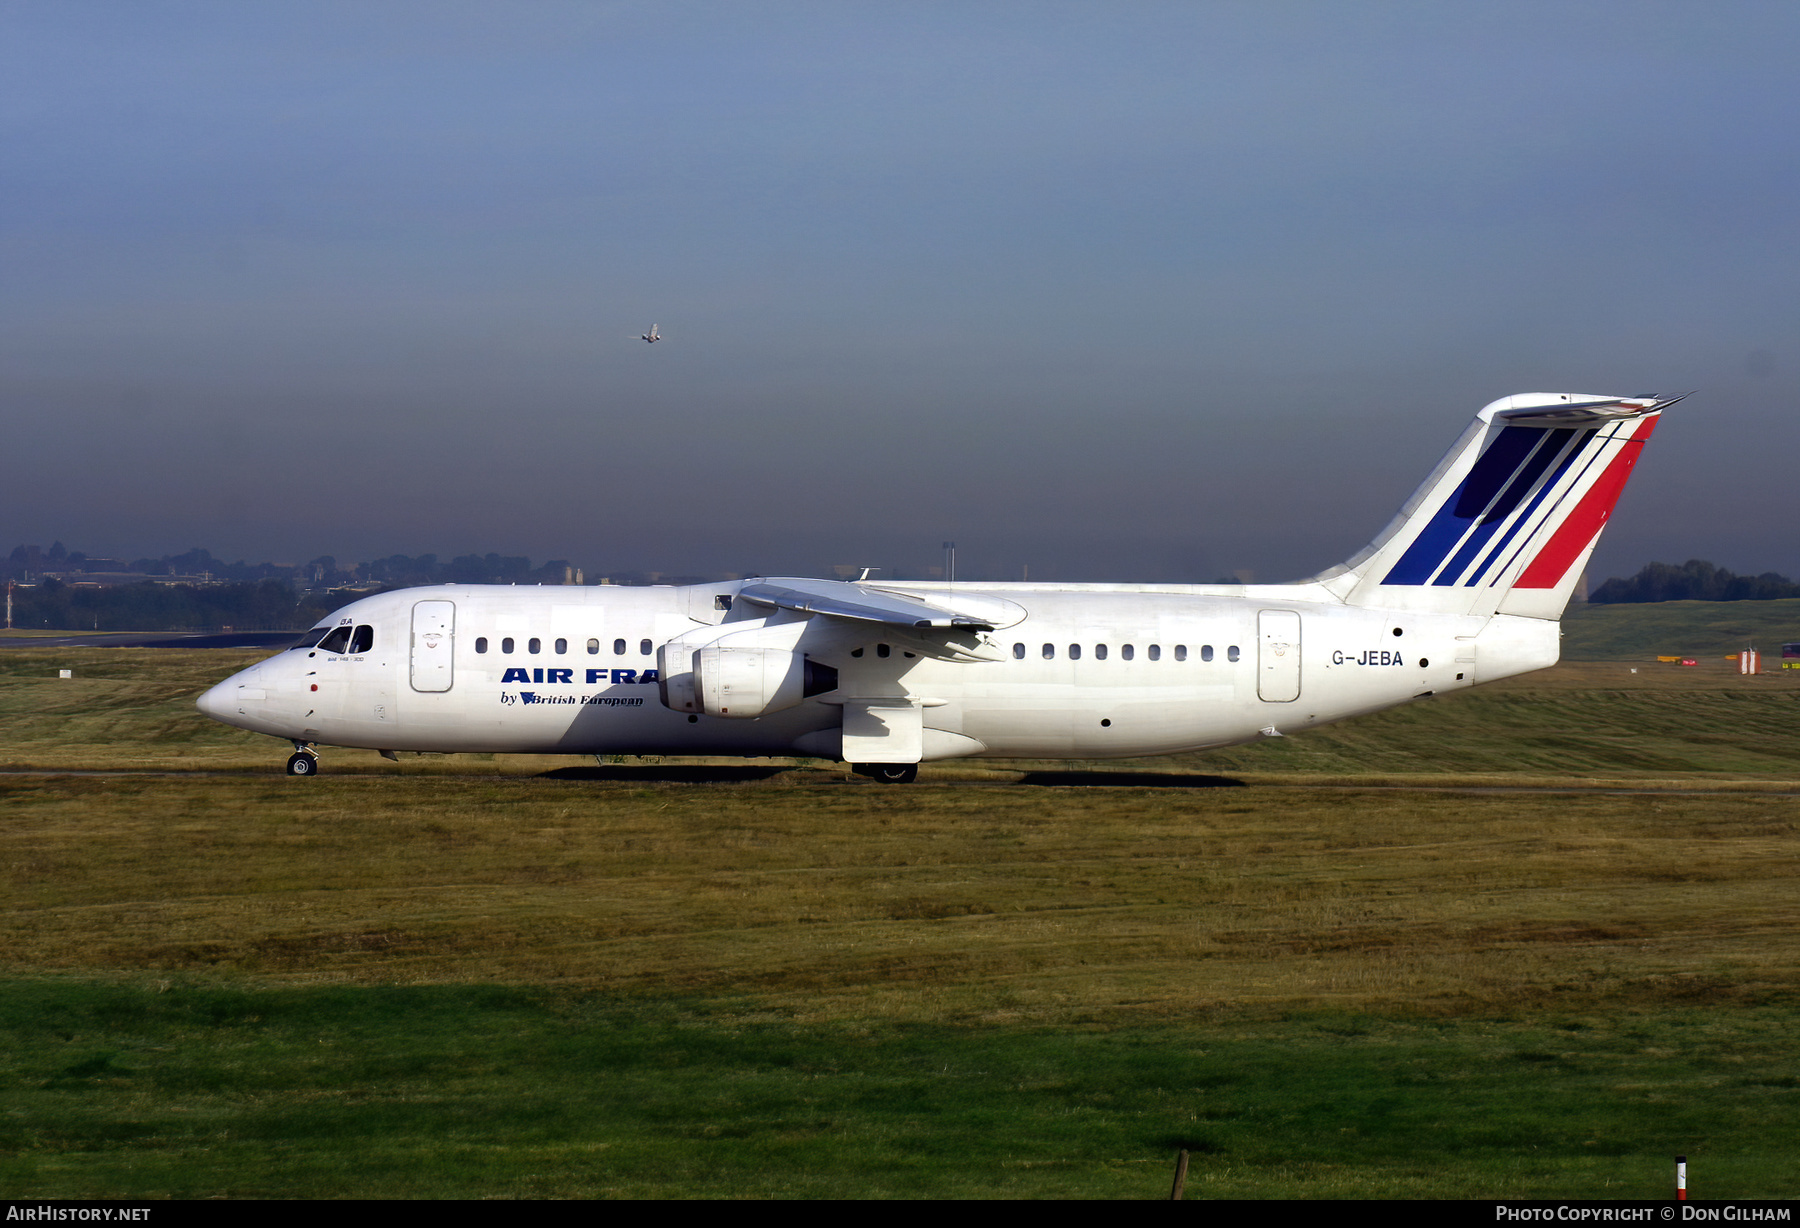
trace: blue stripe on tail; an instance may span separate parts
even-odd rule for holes
[[[1480,514],[1480,521],[1455,556],[1442,570],[1434,582],[1436,586],[1452,586],[1476,558],[1503,522],[1519,505],[1545,471],[1560,454],[1574,431],[1564,429],[1541,431],[1542,439],[1517,476],[1490,507]]]
[[[1576,435],[1576,441],[1556,468],[1546,480],[1531,501],[1466,582],[1466,586],[1474,586],[1489,570],[1502,555],[1510,542],[1531,519],[1537,508],[1578,458],[1585,452],[1590,442],[1598,432],[1594,430],[1567,432]]]
[[[1529,487],[1529,482],[1513,497],[1517,482],[1508,483],[1525,459],[1549,431],[1538,427],[1505,427],[1478,459],[1465,479],[1440,508],[1381,583],[1393,585],[1423,585],[1431,578],[1477,517],[1493,503],[1496,495],[1511,496],[1513,506]]]

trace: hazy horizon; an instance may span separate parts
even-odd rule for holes
[[[1596,579],[1696,557],[1742,572],[1800,573],[1787,437],[1800,377],[1796,326],[1800,10],[1778,3],[1596,4],[1014,5],[320,4],[291,9],[204,4],[14,6],[1,15],[0,397],[6,416],[0,539],[135,559],[200,548],[246,561],[498,552],[616,572],[826,574],[836,565],[928,568],[957,540],[959,575],[1066,580],[1208,581],[1243,570],[1266,582],[1304,577],[1345,559],[1374,536],[1482,405],[1510,392],[1698,393],[1666,414],[1588,571]]]

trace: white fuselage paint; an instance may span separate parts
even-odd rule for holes
[[[673,638],[721,621],[752,628],[785,620],[739,602],[727,612],[716,607],[743,585],[730,583],[683,588],[442,586],[376,594],[340,609],[333,622],[374,628],[373,648],[356,656],[291,648],[226,680],[201,697],[201,711],[233,725],[301,742],[397,751],[840,757],[846,698],[919,709],[925,760],[970,756],[1097,758],[1154,755],[1219,747],[1308,728],[1556,663],[1559,627],[1546,619],[1419,613],[1346,605],[1322,586],[882,585],[948,606],[999,598],[1025,613],[985,637],[998,659],[958,663],[911,654],[890,628],[815,618],[800,635],[801,651],[839,672],[837,689],[753,720],[689,715],[666,707],[645,672],[657,669],[656,649]]]

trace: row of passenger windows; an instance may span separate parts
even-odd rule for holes
[[[354,627],[342,626],[331,629],[318,628],[306,635],[295,648],[317,648],[321,651],[350,655],[363,654],[372,650],[374,631],[368,624]],[[533,637],[526,640],[526,654],[537,655],[543,652],[543,640]],[[500,640],[499,653],[509,655],[516,651],[515,638],[505,637]],[[568,655],[569,639],[557,637],[552,645],[555,655]],[[618,637],[612,644],[613,656],[628,655],[628,641]],[[1109,655],[1109,645],[1100,642],[1091,649],[1095,660],[1106,660]],[[645,638],[638,641],[638,655],[651,656],[654,650],[652,639]],[[1071,642],[1066,648],[1068,659],[1077,660],[1083,656],[1083,645]],[[589,638],[586,642],[587,655],[600,655],[602,646],[599,638]],[[1045,642],[1041,648],[1042,659],[1051,660],[1057,657],[1057,645]],[[1152,643],[1144,651],[1148,660],[1161,660],[1162,646]],[[1202,645],[1199,650],[1200,661],[1213,661],[1215,652],[1213,645]],[[1119,657],[1133,661],[1136,649],[1130,643],[1119,646]],[[1187,661],[1189,650],[1185,644],[1173,647],[1173,660]],[[490,641],[486,636],[475,639],[475,652],[485,654],[489,651]],[[1011,653],[1016,660],[1027,657],[1027,644],[1015,643]],[[1236,663],[1240,658],[1240,647],[1232,645],[1226,648],[1226,660]],[[889,656],[889,645],[878,644],[877,656]],[[863,651],[857,648],[851,655],[860,657]]]
[[[354,652],[368,652],[371,628],[359,627]],[[507,656],[516,652],[516,640],[510,636],[500,640],[499,652]],[[543,640],[533,637],[526,641],[526,654],[537,655],[543,652]],[[1110,649],[1106,643],[1093,645],[1092,654],[1095,660],[1108,660]],[[1147,660],[1156,661],[1162,659],[1163,647],[1153,643],[1144,650]],[[1173,659],[1178,662],[1189,660],[1189,647],[1175,644],[1172,651]],[[1119,646],[1119,658],[1129,661],[1135,659],[1136,647],[1130,643]],[[1199,647],[1199,659],[1205,663],[1215,659],[1215,649],[1211,644]],[[624,638],[613,640],[612,651],[615,656],[628,655],[628,644]],[[1079,660],[1083,655],[1083,645],[1071,642],[1066,649],[1068,659]],[[554,640],[553,650],[556,655],[567,655],[570,643],[565,637]],[[1051,660],[1057,658],[1057,645],[1045,642],[1041,648],[1042,659]],[[654,650],[652,640],[645,638],[638,642],[638,655],[651,656]],[[602,642],[595,637],[585,641],[588,655],[600,655]],[[475,651],[481,655],[490,651],[490,641],[486,636],[475,639]],[[1240,661],[1240,646],[1230,645],[1225,650],[1228,662]],[[1014,659],[1025,659],[1028,650],[1024,643],[1014,643],[1012,653]],[[331,638],[348,637],[350,628],[339,628]],[[888,655],[888,644],[879,644],[876,653],[884,657]],[[858,648],[851,655],[861,657],[862,651]],[[331,651],[342,651],[340,646]]]
[[[1068,659],[1077,660],[1083,656],[1083,645],[1071,642],[1066,648]],[[1093,658],[1104,661],[1109,655],[1109,645],[1102,643],[1093,645]],[[1161,645],[1151,644],[1145,649],[1145,656],[1152,661],[1160,660],[1163,652]],[[1041,649],[1042,659],[1051,660],[1057,657],[1057,645],[1045,642]],[[1188,660],[1189,650],[1186,645],[1176,645],[1173,649],[1173,659],[1179,662]],[[1136,650],[1130,643],[1119,646],[1119,656],[1124,660],[1134,660]],[[1199,652],[1200,661],[1211,662],[1215,655],[1214,646],[1201,645]],[[1240,646],[1232,645],[1226,648],[1226,659],[1231,662],[1240,661]],[[1024,659],[1027,655],[1027,646],[1023,643],[1014,643],[1012,654],[1015,659]]]
[[[543,640],[533,637],[526,641],[526,654],[535,655],[543,652]],[[515,653],[516,640],[511,637],[503,637],[500,642],[499,650],[502,655]],[[570,642],[565,638],[557,638],[552,646],[555,655],[568,655]],[[627,640],[620,638],[613,641],[612,650],[614,656],[623,656],[628,654]],[[638,642],[638,654],[642,656],[653,655],[653,641],[645,637]],[[600,655],[602,642],[597,638],[589,638],[586,642],[586,652],[590,655]],[[490,643],[488,637],[477,637],[474,650],[480,655],[488,652]]]

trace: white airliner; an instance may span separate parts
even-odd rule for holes
[[[198,699],[200,711],[225,723],[291,740],[290,775],[316,772],[315,744],[394,751],[771,756],[838,758],[880,781],[912,781],[920,762],[978,756],[1093,759],[1196,751],[1277,736],[1552,665],[1559,659],[1559,617],[1638,456],[1670,399],[1526,393],[1490,403],[1376,540],[1344,564],[1288,585],[964,584],[758,579],[680,587],[445,586],[380,593],[345,606],[287,650],[216,685]]]
[[[651,329],[648,333],[640,335],[640,339],[648,343],[654,343],[661,340],[657,325],[653,324]]]

